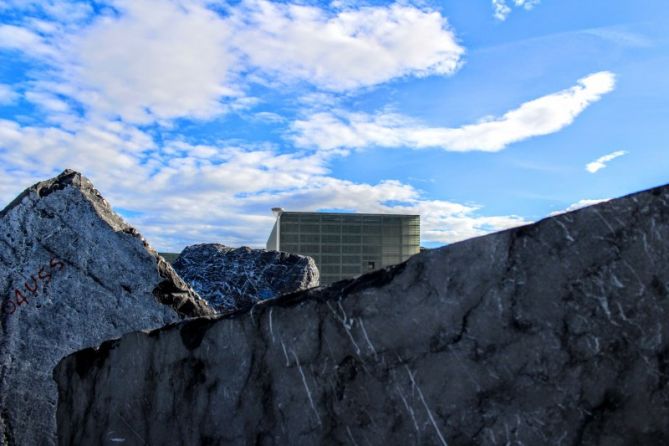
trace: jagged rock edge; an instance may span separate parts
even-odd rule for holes
[[[183,281],[173,269],[144,238],[137,230],[114,212],[111,206],[89,180],[81,173],[71,169],[65,169],[62,173],[51,179],[38,182],[27,188],[21,193],[0,212],[0,219],[7,215],[9,211],[22,203],[24,199],[34,192],[41,198],[68,187],[76,187],[86,198],[94,212],[115,232],[122,232],[140,240],[149,253],[155,258],[159,275],[165,280],[155,287],[152,292],[157,302],[169,306],[181,317],[196,317],[201,315],[200,311],[206,310],[210,305],[203,299]],[[181,294],[190,295],[197,302],[202,304],[196,307],[185,298],[180,300],[176,297]],[[164,288],[173,284],[178,285],[169,291]]]
[[[154,330],[144,330],[128,333],[119,338],[106,341],[91,352],[87,350],[86,355],[96,355],[90,357],[92,365],[105,358],[114,347],[125,337],[141,333],[150,337],[158,337],[162,332],[174,328],[178,328],[185,346],[191,350],[196,347],[196,340],[189,338],[191,330],[210,326],[219,320],[232,319],[248,314],[252,318],[263,313],[273,306],[286,307],[292,307],[308,300],[313,300],[322,302],[345,298],[349,294],[370,287],[381,287],[388,283],[405,269],[407,265],[414,258],[430,255],[429,251],[416,255],[402,263],[371,272],[354,279],[348,279],[336,282],[326,287],[320,287],[283,295],[271,300],[261,301],[253,305],[234,311],[211,316],[202,316],[169,324]],[[511,233],[524,234],[532,228],[537,227],[553,219],[585,212],[590,212],[606,205],[606,202],[593,205],[545,218],[533,223],[465,240],[442,247],[436,250],[445,249],[472,239],[492,236],[496,234]],[[648,193],[657,197],[666,186],[662,185],[636,192],[617,198],[622,199]],[[59,368],[61,363],[67,357],[62,359],[54,369]],[[69,356],[77,356],[82,352],[76,352]],[[201,342],[206,330],[202,330]]]

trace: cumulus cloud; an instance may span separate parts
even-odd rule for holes
[[[242,95],[233,84],[231,72],[236,61],[226,42],[230,39],[230,29],[219,15],[200,4],[153,0],[118,1],[119,15],[99,19],[73,36],[67,36],[62,44],[66,52],[66,59],[62,65],[63,76],[77,86],[76,97],[89,108],[109,115],[118,114],[128,121],[143,123],[186,116],[205,119],[224,111],[219,101],[225,97],[237,97]]]
[[[340,148],[361,148],[369,146],[425,148],[440,148],[450,151],[480,151],[495,152],[503,149],[510,144],[532,137],[554,133],[571,124],[578,115],[604,95],[615,88],[615,75],[605,71],[592,74],[579,80],[575,86],[525,103],[501,116],[457,128],[427,127],[400,115],[384,113],[373,115],[362,113],[336,112],[320,112],[295,122],[292,127],[294,140],[297,145],[303,147],[315,147],[325,150]]]
[[[589,172],[593,174],[606,167],[608,162],[629,153],[623,150],[619,150],[603,156],[594,161],[587,164],[585,169]]]
[[[494,14],[495,18],[501,21],[505,20],[511,12],[511,8],[507,0],[492,0],[492,5],[494,10]],[[512,0],[512,4],[516,7],[520,7],[526,10],[531,10],[532,8],[540,3],[540,0]]]
[[[82,3],[52,0],[42,2],[13,2],[11,6],[26,13],[39,11],[40,17],[26,17],[22,23],[0,25],[0,48],[20,51],[48,65],[48,75],[42,73],[36,81],[69,86],[71,98],[82,104],[88,112],[121,118],[129,122],[144,124],[182,118],[207,119],[247,105],[246,91],[255,82],[276,85],[303,82],[318,90],[340,92],[377,85],[404,76],[448,75],[457,70],[464,52],[444,17],[438,12],[397,4],[374,7],[351,7],[335,10],[295,3],[281,3],[264,0],[244,0],[234,5],[192,0],[116,0],[99,3],[102,13],[91,16],[91,7]],[[59,11],[75,18],[65,22]]]
[[[406,75],[452,74],[458,67],[464,50],[458,43],[446,20],[440,13],[397,4],[386,7],[367,7],[348,9],[332,14],[313,6],[277,3],[260,0],[248,0],[232,12],[235,44],[248,58],[252,66],[275,73],[278,77],[305,80],[325,89],[339,91],[374,85]]]

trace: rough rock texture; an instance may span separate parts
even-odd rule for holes
[[[133,333],[63,359],[53,373],[59,384],[59,444],[107,444],[124,439],[125,445],[158,444],[310,445],[656,445],[669,443],[669,187],[663,187],[548,219],[532,225],[462,242],[414,256],[403,264],[325,288],[298,293],[255,305],[250,312],[215,318],[198,318],[149,333]]]
[[[282,252],[253,249],[246,247],[236,249],[219,244],[197,244],[185,248],[172,266],[184,280],[216,309],[221,312],[247,308],[260,300],[275,298],[282,295],[319,286],[319,273],[313,258]]]
[[[160,327],[183,317],[214,314],[204,300],[200,299],[146,243],[135,229],[124,223],[86,178],[73,171],[66,171],[57,177],[30,187],[0,213],[0,444],[19,445],[56,444],[56,386],[52,379],[52,369],[62,357],[80,349],[135,330]]]

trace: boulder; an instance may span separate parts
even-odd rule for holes
[[[0,213],[0,437],[3,445],[48,445],[56,443],[56,386],[52,379],[52,369],[62,357],[81,349],[134,330],[157,328],[185,317],[214,314],[207,304],[183,282],[173,270],[144,240],[139,233],[120,218],[87,179],[77,172],[67,170],[55,178],[36,184],[22,193]]]
[[[310,445],[317,444],[386,445],[669,445],[669,189],[668,185],[514,229],[420,253],[402,264],[323,288],[295,293],[255,305],[250,311],[186,321],[149,333],[137,332],[64,358],[53,372],[59,388],[58,426],[60,444],[159,444]]]
[[[197,244],[185,248],[174,263],[173,267],[181,277],[213,307],[220,312],[233,311],[249,307],[258,301],[275,298],[282,295],[319,286],[319,273],[314,260],[310,257],[282,252],[242,247],[237,249],[218,244]]]

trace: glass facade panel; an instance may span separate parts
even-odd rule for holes
[[[324,243],[334,243],[338,244],[341,243],[341,236],[337,234],[323,234],[321,237],[321,242]]]
[[[332,222],[338,223],[342,221],[342,217],[338,215],[321,215],[321,222],[325,223]]]
[[[280,245],[280,249],[283,251],[288,252],[298,252],[299,250],[299,248],[297,244],[293,244],[283,243]]]
[[[313,257],[320,271],[322,284],[327,284],[403,261],[419,252],[420,230],[420,217],[408,215],[389,215],[283,212],[279,218],[280,232],[276,224],[267,243],[268,249],[276,249],[277,238],[280,250]]]
[[[338,255],[322,255],[322,262],[323,264],[330,263],[340,263],[342,258]]]
[[[300,237],[300,242],[305,243],[319,243],[320,236],[317,234],[301,234]]]
[[[341,274],[354,275],[361,274],[361,266],[359,265],[342,265],[341,270]]]
[[[362,237],[362,243],[366,245],[380,245],[382,241],[382,237],[380,236],[369,236],[367,235]]]
[[[325,274],[339,274],[340,272],[340,265],[338,264],[326,264],[321,266],[321,271]]]
[[[340,253],[341,251],[341,246],[339,245],[323,245],[321,246],[323,254],[324,253]]]
[[[321,231],[322,233],[335,234],[340,234],[341,230],[341,226],[340,225],[336,225],[326,224],[328,225],[323,225]]]
[[[282,234],[281,238],[283,243],[286,244],[299,242],[298,241],[299,238],[297,234],[293,234],[289,233],[290,234]]]

